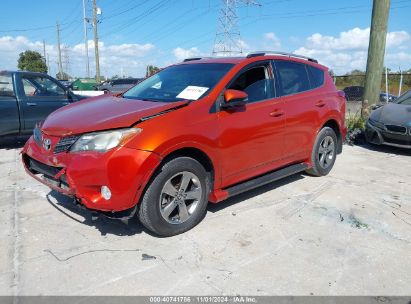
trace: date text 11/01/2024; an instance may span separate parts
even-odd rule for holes
[[[194,297],[186,296],[168,296],[166,297],[150,297],[149,300],[150,303],[257,303],[256,297],[240,296],[198,296]]]

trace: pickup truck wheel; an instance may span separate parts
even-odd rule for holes
[[[171,160],[164,164],[151,181],[146,190],[143,196],[139,210],[139,218],[141,222],[147,229],[160,236],[171,236],[185,232],[192,228],[200,222],[205,214],[208,201],[208,181],[207,173],[201,164],[192,158],[186,157],[179,157]]]
[[[306,170],[307,173],[314,176],[323,176],[328,174],[331,170],[334,164],[336,159],[337,145],[337,138],[335,133],[333,129],[329,127],[323,127],[318,134],[314,144],[311,157],[311,161],[313,166],[311,169]]]

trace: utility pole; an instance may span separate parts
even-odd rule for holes
[[[400,67],[400,80],[399,87],[398,96],[402,95],[401,94],[402,89],[403,77],[403,73]]]
[[[364,118],[368,117],[369,109],[378,102],[382,78],[384,63],[384,58],[386,41],[388,17],[390,5],[390,0],[373,0],[373,5],[371,26],[368,53],[365,84],[364,95],[364,101],[362,107],[361,114]]]
[[[87,78],[90,78],[89,59],[88,50],[88,35],[87,24],[89,20],[87,17],[86,12],[86,1],[88,0],[83,0],[83,9],[84,27],[84,41],[85,47],[86,65],[86,74]]]
[[[44,61],[46,64],[46,48],[45,41],[43,38],[43,55]]]
[[[58,22],[56,23],[57,29],[57,35],[58,53],[58,60],[59,74],[61,78],[63,75],[62,60],[61,56],[60,39],[60,27]]]
[[[47,52],[47,66],[48,74],[51,74],[50,67],[50,62],[49,55]]]
[[[46,50],[45,40],[43,38],[43,60],[46,66],[47,66]],[[49,69],[47,69],[48,74],[49,73]]]
[[[100,81],[100,75],[99,56],[98,40],[97,17],[97,11],[98,9],[96,4],[96,0],[93,0],[93,16],[94,36],[94,40],[95,52],[96,72],[96,81],[99,85]]]
[[[222,7],[221,8],[219,18],[219,24],[218,29],[216,33],[215,41],[212,54],[214,55],[229,56],[237,54],[242,54],[242,47],[240,43],[241,36],[240,31],[238,24],[238,17],[236,12],[238,4],[241,3],[248,5],[253,5],[260,6],[262,5],[253,0],[221,0]]]

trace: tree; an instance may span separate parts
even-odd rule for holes
[[[60,80],[67,80],[71,78],[72,77],[68,74],[64,72],[61,73],[61,75],[59,71],[56,75],[56,78]]]
[[[357,69],[352,70],[350,73],[346,74],[348,75],[365,75],[365,72]]]
[[[160,71],[160,68],[157,67],[152,65],[148,65],[146,71],[146,77],[149,77],[154,74]]]
[[[40,53],[33,51],[28,50],[24,52],[19,54],[18,65],[19,70],[24,70],[36,72],[40,72],[47,73],[47,66],[45,62]]]

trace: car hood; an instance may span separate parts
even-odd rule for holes
[[[394,103],[389,103],[373,111],[370,116],[371,119],[381,122],[385,124],[402,125],[411,125],[411,106]]]
[[[44,122],[41,127],[43,133],[53,136],[66,136],[74,134],[79,134],[96,131],[127,127],[130,127],[141,119],[166,111],[181,107],[187,104],[187,101],[182,101],[170,103],[147,101],[123,98],[110,95],[105,95],[86,99],[61,108],[50,114]]]

